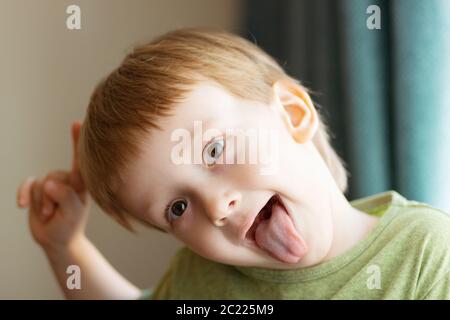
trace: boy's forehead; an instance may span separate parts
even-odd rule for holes
[[[193,86],[193,88],[189,92],[186,97],[187,100],[191,100],[202,99],[203,97],[210,96],[229,96],[229,92],[223,86],[216,82],[212,81],[202,81],[197,83]]]
[[[190,121],[195,119],[199,120],[203,119],[209,115],[213,115],[224,111],[223,108],[226,108],[233,104],[233,98],[228,91],[219,85],[212,82],[203,82],[196,85],[186,96],[182,101],[175,106],[174,110],[174,114],[180,116],[181,120]]]
[[[232,110],[230,109],[236,102],[235,98],[225,89],[218,84],[209,81],[206,81],[195,84],[191,90],[186,93],[184,97],[170,108],[170,115],[158,118],[157,123],[162,130],[158,132],[157,130],[151,130],[151,136],[144,138],[147,140],[157,135],[155,139],[160,140],[165,135],[165,139],[170,138],[171,133],[175,130],[181,128],[189,130],[193,125],[194,121],[199,121],[206,122],[208,118],[222,118]]]

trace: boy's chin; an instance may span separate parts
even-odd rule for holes
[[[260,254],[256,258],[248,260],[242,260],[238,261],[234,260],[234,263],[228,263],[231,265],[245,267],[263,268],[268,269],[276,269],[280,270],[295,269],[302,267],[302,258],[296,263],[287,263],[279,260],[266,254]]]

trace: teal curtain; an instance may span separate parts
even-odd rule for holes
[[[318,0],[296,0],[274,1],[248,0],[246,8],[246,27],[243,35],[254,41],[277,59],[289,73],[298,78],[315,93],[314,98],[334,135],[333,144],[348,165],[350,176],[349,198],[352,199],[391,189],[396,190],[408,198],[429,203],[450,212],[450,0],[342,0],[338,1]],[[368,29],[366,23],[371,13],[367,13],[367,9],[371,4],[380,7],[381,29]]]

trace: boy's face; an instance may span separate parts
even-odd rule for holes
[[[265,104],[237,99],[220,86],[209,82],[198,84],[179,105],[174,108],[174,115],[162,118],[158,124],[163,130],[152,130],[144,139],[141,156],[131,162],[123,174],[124,182],[119,191],[119,198],[130,213],[172,234],[183,242],[195,252],[210,260],[233,265],[273,268],[289,268],[309,266],[320,262],[327,254],[331,246],[332,232],[328,193],[330,183],[335,183],[311,141],[317,124],[316,114],[308,96],[300,96],[282,85],[273,90],[273,98],[271,104]]]

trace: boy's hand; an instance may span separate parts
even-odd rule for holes
[[[72,171],[54,171],[49,173],[46,177],[38,179],[33,177],[26,179],[19,188],[17,194],[17,202],[19,207],[29,209],[29,223],[32,234],[36,242],[40,244],[45,250],[51,250],[69,246],[74,241],[84,236],[90,204],[90,197],[83,183],[79,170],[77,155],[77,146],[81,123],[73,123],[72,128],[73,152],[74,150]]]

